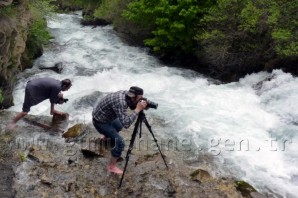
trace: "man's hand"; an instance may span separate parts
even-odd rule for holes
[[[147,107],[147,102],[144,100],[142,100],[138,102],[136,107],[135,112],[138,113]]]
[[[59,91],[58,98],[63,98],[63,94],[64,93],[60,92]]]

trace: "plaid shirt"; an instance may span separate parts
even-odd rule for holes
[[[127,111],[128,106],[126,101],[125,100],[125,96],[127,92],[128,91],[120,91],[112,93],[111,93],[107,95],[97,103],[92,113],[93,119],[101,123],[109,123],[113,121],[114,119],[119,118],[124,128],[128,128],[134,121],[137,117],[137,113],[133,111],[133,113],[129,115]]]

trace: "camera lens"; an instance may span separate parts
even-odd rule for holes
[[[157,109],[158,105],[158,103],[153,102],[149,100],[147,100],[147,106],[148,108],[152,108]]]

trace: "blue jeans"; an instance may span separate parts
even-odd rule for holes
[[[113,149],[112,147],[111,153],[113,157],[120,157],[123,150],[124,150],[125,144],[124,140],[119,134],[119,133],[123,127],[118,117],[117,119],[116,119],[109,123],[102,124],[98,122],[93,119],[93,124],[95,128],[96,128],[98,132],[104,135],[108,138],[111,138],[111,141],[115,142],[115,145]]]

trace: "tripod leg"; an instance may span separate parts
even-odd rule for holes
[[[126,158],[125,166],[123,172],[118,188],[120,188],[122,184],[122,180],[123,181],[127,166],[128,165],[129,157],[133,148],[134,143],[136,136],[138,132],[138,128],[141,123],[142,119],[142,117],[140,113],[139,115],[135,124],[135,125],[132,136],[130,142],[128,150],[125,158]]]
[[[143,120],[148,129],[152,136],[158,148],[159,152],[160,153],[163,160],[165,164],[165,165],[167,168],[168,170],[168,166],[165,160],[164,155],[163,155],[156,139],[151,129],[151,127],[148,122],[145,116],[145,113],[143,116]]]

